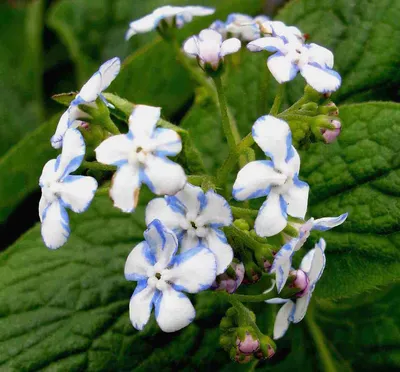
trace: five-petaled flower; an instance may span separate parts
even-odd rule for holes
[[[155,9],[152,13],[130,23],[129,28],[124,39],[129,40],[132,36],[140,33],[144,33],[152,31],[156,29],[161,21],[164,20],[170,25],[175,24],[177,28],[181,28],[185,24],[191,22],[194,16],[205,16],[213,14],[216,10],[213,8],[198,6],[187,6],[183,7],[179,6],[173,6],[167,5]]]
[[[209,66],[213,70],[217,70],[223,60],[223,56],[237,52],[241,46],[240,40],[236,38],[231,38],[224,41],[221,34],[214,30],[210,29],[205,29],[197,36],[193,36],[186,40],[183,47],[186,54],[197,57],[200,66],[204,69]]]
[[[301,278],[302,291],[296,294],[296,299],[286,299],[276,298],[265,301],[268,303],[273,304],[285,303],[284,304],[277,314],[274,326],[274,339],[279,339],[284,335],[289,326],[290,322],[297,323],[301,321],[305,315],[313,292],[316,284],[322,275],[325,265],[326,260],[324,251],[326,246],[325,240],[321,238],[314,248],[305,255],[301,263],[300,268],[296,273],[296,276]]]
[[[214,256],[210,250],[203,246],[197,246],[177,255],[178,240],[175,234],[164,226],[159,220],[154,220],[148,227],[144,234],[145,241],[138,244],[130,253],[125,264],[125,276],[127,280],[138,282],[129,304],[130,319],[133,326],[138,330],[142,330],[149,320],[153,306],[155,307],[155,314],[157,323],[164,332],[175,332],[185,327],[192,322],[195,316],[195,310],[189,299],[183,292],[192,293],[197,293],[210,287],[216,276],[216,265]]]
[[[78,213],[84,212],[88,207],[98,186],[96,180],[91,177],[85,176],[69,175],[79,167],[83,159],[85,152],[85,146],[83,138],[79,131],[75,129],[68,129],[64,137],[64,141],[62,153],[58,157],[47,162],[44,167],[39,182],[42,192],[42,196],[39,203],[39,216],[42,224],[41,231],[44,242],[49,249],[56,249],[63,245],[67,240],[70,233],[69,224],[69,220],[66,208]]]
[[[299,233],[298,237],[293,238],[281,248],[275,257],[270,271],[276,273],[276,284],[278,293],[282,290],[287,280],[292,264],[292,258],[295,252],[301,248],[309,237],[312,230],[323,231],[327,231],[344,223],[349,213],[345,213],[337,217],[327,217],[319,219],[310,218],[309,220],[299,226]]]
[[[267,63],[269,69],[276,80],[280,83],[285,83],[295,78],[298,72],[304,77],[308,84],[320,93],[326,93],[335,91],[341,86],[341,77],[336,71],[332,70],[334,62],[334,57],[331,51],[314,43],[310,44],[303,44],[297,40],[286,41],[280,37],[265,37],[250,42],[246,47],[253,52],[259,52],[265,50],[276,53],[269,57]]]
[[[231,225],[233,219],[230,207],[226,200],[221,196],[210,190],[204,193],[201,188],[187,183],[183,189],[173,196],[167,196],[163,198],[156,198],[149,203],[146,210],[146,223],[148,224],[156,218],[160,220],[169,228],[173,230],[179,239],[181,252],[185,252],[189,249],[199,246],[205,246],[211,250],[216,257],[217,267],[217,274],[223,273],[231,262],[233,257],[233,252],[231,247],[228,243],[221,227]]]
[[[255,161],[249,163],[239,171],[233,187],[233,195],[235,199],[240,201],[269,195],[261,208],[255,222],[255,230],[258,235],[264,237],[272,236],[283,230],[287,223],[287,215],[303,219],[307,209],[309,186],[298,178],[300,167],[300,157],[292,145],[290,128],[286,122],[269,115],[259,117],[253,126],[252,132],[254,140],[271,160]]]
[[[115,206],[128,213],[132,212],[137,205],[141,184],[145,183],[156,195],[173,195],[185,186],[186,176],[182,167],[168,159],[167,156],[175,156],[182,150],[182,144],[179,136],[174,130],[163,128],[156,128],[156,124],[160,117],[160,108],[137,104],[129,118],[129,130],[127,134],[115,135],[102,142],[95,150],[97,159],[100,163],[117,166],[118,170],[114,176],[110,194]]]
[[[91,78],[86,82],[70,105],[66,111],[61,117],[54,135],[52,136],[51,141],[52,146],[57,149],[61,148],[63,143],[63,138],[68,128],[76,128],[81,125],[81,121],[76,119],[82,119],[87,117],[87,114],[79,109],[79,104],[91,105],[95,105],[96,98],[100,98],[106,105],[110,106],[102,94],[103,91],[108,88],[108,87],[118,74],[120,70],[120,59],[116,57],[102,64],[97,72],[93,74]]]

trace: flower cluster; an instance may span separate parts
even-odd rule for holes
[[[281,338],[291,322],[296,323],[303,319],[316,284],[325,268],[325,241],[321,238],[314,248],[305,254],[298,270],[293,269],[293,256],[300,251],[313,230],[325,231],[340,225],[347,219],[347,213],[334,217],[306,219],[310,188],[301,175],[301,160],[298,150],[300,141],[293,138],[293,116],[307,128],[302,139],[331,143],[339,134],[341,129],[337,107],[324,94],[340,88],[340,77],[333,69],[333,53],[317,44],[305,44],[305,37],[298,28],[261,16],[255,18],[234,12],[225,22],[219,21],[184,42],[183,50],[187,55],[196,57],[205,75],[182,54],[184,66],[207,91],[220,109],[222,126],[231,153],[216,175],[187,173],[190,168],[180,158],[182,150],[191,145],[182,140],[179,128],[161,119],[161,108],[128,102],[103,93],[119,73],[121,60],[114,58],[105,62],[74,97],[60,120],[50,144],[62,152],[57,158],[46,163],[39,181],[42,192],[39,208],[44,244],[51,249],[58,248],[67,242],[70,233],[67,209],[80,214],[88,208],[98,187],[98,181],[105,184],[100,189],[108,191],[115,207],[124,213],[134,213],[139,203],[141,187],[144,183],[155,196],[146,206],[144,240],[133,248],[125,263],[125,279],[137,282],[129,306],[129,314],[132,326],[141,331],[150,320],[153,307],[157,324],[165,332],[175,332],[189,325],[196,316],[195,307],[187,295],[210,290],[233,305],[221,322],[221,344],[237,362],[247,362],[254,358],[271,358],[275,352],[275,343],[258,329],[255,316],[242,302],[262,302],[283,304],[276,317],[273,337]],[[258,118],[245,138],[239,142],[233,116],[226,101],[221,80],[225,56],[238,51],[242,42],[248,42],[247,47],[251,52],[264,50],[275,53],[268,58],[268,68],[278,83],[289,82],[299,71],[308,83],[304,95],[296,104],[279,113],[281,97],[277,96],[271,112]],[[162,6],[149,15],[131,23],[126,37],[157,29],[166,41],[175,45],[174,32],[194,17],[210,15],[215,9],[197,6]],[[273,279],[271,288],[258,295],[247,295],[244,283],[252,283],[264,274]],[[264,153],[261,160],[255,160],[254,142]],[[110,187],[105,181],[113,171]],[[89,176],[84,172],[92,169],[97,170]],[[254,199],[264,198],[261,206]],[[197,154],[196,150],[183,153]],[[77,170],[81,175],[70,175]],[[233,174],[233,185],[228,177]],[[95,135],[96,128],[102,135]]]

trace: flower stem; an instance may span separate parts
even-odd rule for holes
[[[114,123],[110,117],[110,116],[107,115],[102,118],[101,124],[103,127],[105,129],[112,134],[116,135],[121,134],[118,128]]]
[[[264,68],[264,72],[261,81],[260,91],[259,100],[259,116],[261,116],[265,114],[267,109],[267,103],[268,89],[270,81],[271,75],[268,68]]]
[[[279,84],[276,96],[275,97],[272,107],[270,111],[270,115],[276,116],[279,112],[279,111],[283,97],[285,86],[284,84]]]
[[[114,171],[117,169],[116,167],[111,165],[106,165],[98,162],[92,161],[94,162],[83,161],[81,166],[87,169],[93,170],[108,171]]]
[[[235,300],[242,302],[253,302],[251,303],[258,302],[263,302],[266,300],[271,299],[278,296],[275,290],[266,293],[264,293],[257,295],[251,295],[233,294],[229,295]]]
[[[225,95],[222,80],[220,75],[218,75],[213,77],[213,78],[217,91],[221,116],[223,130],[229,146],[230,151],[236,151],[236,145],[238,141],[238,132],[236,127],[231,122],[228,113],[228,109]]]
[[[297,110],[301,108],[301,106],[302,106],[309,101],[309,98],[306,96],[304,96],[302,97],[290,107],[282,112],[281,115],[287,114]]]
[[[336,372],[337,370],[334,361],[327,345],[326,346],[325,338],[321,330],[314,320],[312,311],[309,310],[313,309],[310,307],[307,314],[305,318],[308,328],[313,339],[323,366],[324,367],[324,371],[329,372]]]

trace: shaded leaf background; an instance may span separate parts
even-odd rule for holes
[[[0,221],[1,247],[6,248],[22,234],[29,231],[0,255],[0,370],[13,371],[59,370],[169,370],[248,370],[248,366],[233,365],[218,345],[218,322],[226,307],[207,293],[196,298],[197,317],[192,325],[174,335],[160,334],[153,320],[142,334],[135,332],[128,320],[128,300],[134,287],[121,276],[124,260],[133,245],[140,240],[144,229],[143,204],[134,216],[125,215],[112,208],[109,200],[99,196],[86,214],[72,216],[73,233],[68,244],[59,251],[50,252],[42,246],[38,226],[28,230],[37,221],[38,177],[44,163],[55,154],[48,141],[63,108],[50,100],[52,94],[76,90],[105,59],[118,55],[124,59],[123,71],[109,90],[132,101],[162,106],[165,117],[189,130],[210,172],[220,165],[227,153],[220,129],[218,112],[211,102],[194,96],[194,87],[185,71],[177,65],[171,51],[161,43],[156,33],[140,35],[125,44],[123,37],[130,20],[142,16],[165,2],[158,0],[93,0],[11,1],[0,4],[1,55],[0,70]],[[325,235],[328,242],[328,265],[313,305],[313,318],[321,329],[337,370],[397,370],[400,364],[399,289],[396,283],[400,273],[399,246],[399,188],[400,108],[396,103],[376,102],[339,107],[344,129],[338,142],[330,146],[312,145],[303,162],[303,177],[311,184],[310,213],[317,217],[350,211],[347,224]],[[398,101],[400,49],[400,3],[393,0],[336,1],[332,0],[293,0],[277,13],[277,18],[298,26],[310,36],[310,40],[331,48],[335,54],[335,66],[343,77],[343,86],[332,98],[338,104],[368,101]],[[271,105],[276,87],[273,79],[269,79],[269,92],[266,103],[260,103],[260,87],[264,79],[266,54],[251,54],[244,51],[229,58],[230,68],[226,75],[227,96],[242,135],[247,134],[254,120]],[[323,370],[323,361],[306,321],[289,330],[273,360],[256,366],[261,370]],[[170,4],[199,4],[217,6],[217,17],[223,19],[234,10],[256,15],[271,5],[258,0],[181,1],[170,0]],[[262,331],[267,331],[268,319],[274,316],[275,306],[254,306]],[[209,25],[215,16],[196,20],[182,30],[182,39]],[[300,97],[303,83],[299,77],[286,92],[286,105]]]

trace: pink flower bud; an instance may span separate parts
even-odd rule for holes
[[[330,143],[334,142],[339,135],[341,131],[341,123],[337,120],[332,120],[331,123],[335,128],[336,129],[331,129],[321,128],[321,130],[322,136],[323,136],[326,143]]]
[[[236,278],[232,278],[226,273],[220,275],[219,280],[219,284],[216,280],[211,287],[216,290],[224,290],[229,293],[234,293],[243,281],[245,270],[243,263],[238,263],[232,262],[231,265],[235,272]]]
[[[297,297],[301,297],[305,294],[309,284],[309,280],[307,274],[302,270],[295,270],[297,271],[293,271],[289,274],[296,277],[293,283],[293,287],[300,289],[300,290],[296,295]]]
[[[238,337],[236,341],[237,347],[239,352],[246,355],[249,355],[254,353],[257,352],[260,346],[260,343],[258,339],[254,339],[252,335],[250,333],[246,332],[246,336],[245,336],[244,340],[240,340]]]

